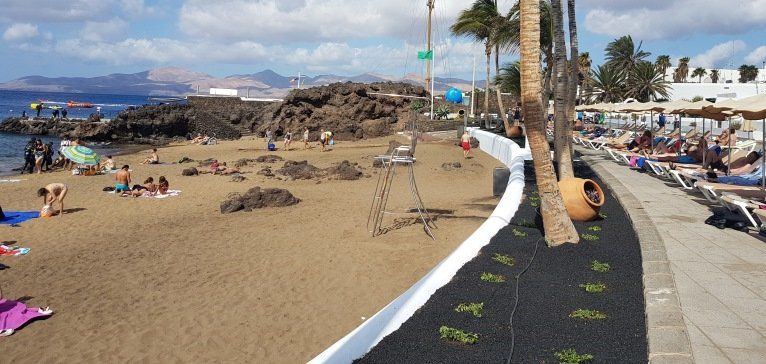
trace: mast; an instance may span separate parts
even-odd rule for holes
[[[470,116],[473,117],[474,115],[474,98],[476,86],[475,85],[476,64],[476,58],[474,54],[473,59],[472,80],[471,98],[470,101],[471,101]]]
[[[430,82],[431,96],[431,100],[430,119],[434,121],[434,83],[432,77],[433,55],[430,60],[426,58],[426,70],[425,85],[428,90]],[[432,16],[434,5],[435,0],[427,0],[428,13],[427,26],[427,39],[426,52],[432,52]]]

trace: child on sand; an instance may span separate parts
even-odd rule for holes
[[[66,195],[67,191],[67,186],[62,183],[51,183],[44,187],[39,189],[37,193],[39,197],[43,197],[43,201],[44,205],[52,208],[54,202],[59,202],[59,215],[63,217],[63,212],[64,206],[63,201]]]
[[[287,131],[284,136],[284,147],[286,150],[290,150],[290,146],[291,142],[292,134],[290,131]]]
[[[304,129],[303,135],[304,149],[308,149],[309,145],[309,130],[306,126]]]
[[[464,131],[464,132],[461,138],[461,146],[463,150],[464,156],[467,159],[470,152],[470,147],[471,149],[470,142],[470,136],[467,131]]]

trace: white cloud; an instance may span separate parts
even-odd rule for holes
[[[745,61],[749,63],[757,66],[766,60],[766,46],[760,46],[754,50],[745,57]]]
[[[14,42],[28,40],[37,37],[39,33],[37,25],[26,23],[15,23],[6,29],[2,36],[4,40]]]
[[[77,22],[85,20],[96,19],[102,18],[108,11],[113,2],[110,0],[69,0],[65,1],[57,0],[2,0],[1,3],[0,19],[5,19],[11,21],[15,19],[22,19],[34,21],[57,22]]]
[[[116,40],[124,36],[128,28],[129,24],[120,18],[114,18],[104,22],[87,21],[80,32],[80,37],[84,40],[95,41]]]
[[[426,9],[424,1],[398,0],[375,1],[361,0],[292,0],[288,1],[268,0],[251,1],[241,0],[221,0],[213,2],[205,0],[187,0],[181,8],[179,20],[180,29],[191,36],[222,39],[252,40],[267,44],[274,44],[286,42],[299,42],[322,41],[334,42],[375,37],[394,37],[407,40],[411,36],[422,38]],[[445,2],[437,2],[434,13],[436,26],[441,28],[443,32],[448,32],[447,28],[459,11],[467,7],[472,0],[457,0]]]
[[[144,0],[121,0],[120,4],[124,14],[131,18],[135,18],[150,15],[154,15],[157,10],[155,7],[147,6]]]
[[[713,68],[721,66],[721,61],[726,61],[734,57],[734,55],[741,52],[746,48],[746,44],[740,40],[734,40],[715,45],[705,52],[691,58],[690,62],[690,66],[694,67]]]
[[[678,0],[662,2],[654,0],[640,2],[623,0],[612,1],[602,0],[584,0],[594,6],[587,14],[585,20],[585,28],[592,32],[616,37],[629,34],[635,39],[651,40],[656,39],[676,39],[701,33],[712,34],[739,34],[766,25],[766,0],[739,0],[735,2],[714,0]]]

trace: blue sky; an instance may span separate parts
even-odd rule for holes
[[[298,73],[353,75],[368,72],[397,76],[422,72],[423,66],[415,57],[424,42],[426,0],[232,0],[0,0],[0,82],[28,75],[61,76],[94,76],[112,73],[131,73],[159,67],[176,66],[220,76],[257,72],[269,68],[285,75]],[[747,63],[762,67],[766,57],[766,0],[577,0],[581,51],[589,51],[596,64],[601,62],[605,45],[614,38],[628,33],[654,55],[667,54],[675,59],[685,56],[692,57],[692,67],[720,68]],[[449,37],[447,29],[459,11],[470,4],[471,0],[435,0],[436,73],[442,76],[470,78],[473,58],[477,58],[477,76],[483,72],[482,49],[468,40]],[[512,6],[513,0],[498,0],[504,12]],[[508,62],[516,57],[508,54],[502,58]]]

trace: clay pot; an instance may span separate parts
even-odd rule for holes
[[[574,221],[591,221],[597,217],[600,209],[603,205],[605,201],[605,197],[603,192],[599,185],[592,180],[588,179],[574,178],[566,178],[558,182],[559,186],[564,202],[565,206],[570,217]],[[598,194],[599,202],[593,202],[586,193],[586,190],[594,190]]]
[[[522,136],[523,135],[523,131],[522,127],[518,124],[517,123],[510,127],[509,133],[510,133],[509,137],[513,138],[517,138]]]

